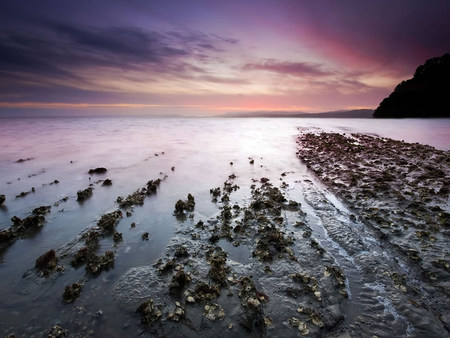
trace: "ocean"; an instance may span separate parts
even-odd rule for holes
[[[442,150],[450,150],[450,119],[406,119],[400,120],[342,119],[241,118],[66,117],[56,118],[0,118],[0,193],[7,197],[0,209],[0,229],[10,228],[13,215],[23,219],[39,206],[50,205],[51,209],[41,230],[0,250],[0,334],[28,335],[45,332],[58,323],[73,333],[79,330],[84,333],[91,330],[94,336],[111,336],[136,335],[143,332],[135,313],[122,304],[117,295],[117,284],[130,269],[154,264],[158,259],[166,257],[167,249],[174,240],[183,242],[183,226],[215,218],[222,210],[221,203],[212,202],[210,189],[222,186],[231,175],[236,175],[234,182],[241,188],[230,194],[231,204],[246,205],[251,197],[251,185],[264,177],[278,185],[281,174],[288,173],[286,194],[296,196],[304,203],[297,187],[300,180],[316,180],[296,156],[298,130],[329,131],[349,134],[362,133],[429,145]],[[94,278],[86,277],[84,268],[75,268],[62,256],[76,246],[82,235],[99,220],[102,215],[117,209],[117,198],[126,196],[145,186],[147,181],[162,179],[157,194],[147,197],[143,205],[133,207],[132,214],[121,219],[116,229],[124,236],[117,244],[106,238],[99,241],[99,252],[112,249],[116,255],[114,267]],[[44,278],[34,272],[35,259],[51,249],[55,250],[66,270]],[[222,239],[219,243],[229,252],[229,259],[244,265],[252,263],[252,252],[244,246],[234,247]],[[74,304],[62,304],[63,287],[85,279],[85,288]],[[180,199],[185,200],[189,194],[195,197],[195,209],[186,220],[173,215],[175,203]],[[92,198],[77,202],[77,191],[93,187]],[[105,167],[107,173],[89,175],[88,170]],[[337,263],[344,258],[337,247],[335,259]],[[323,231],[317,229],[315,234],[326,241]],[[106,178],[113,182],[109,187],[101,185]],[[144,232],[149,232],[149,241],[141,239]],[[193,333],[185,328],[181,333],[188,336]],[[215,331],[205,331],[212,336]],[[328,194],[330,200],[337,200]]]

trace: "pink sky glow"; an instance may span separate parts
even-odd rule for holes
[[[447,1],[426,2],[422,1],[316,1],[151,1],[139,2],[113,1],[106,3],[99,1],[82,1],[67,3],[46,0],[38,3],[2,2],[0,14],[0,112],[19,110],[42,112],[53,110],[80,112],[204,115],[241,111],[298,111],[313,112],[361,108],[376,108],[380,101],[390,93],[397,83],[412,76],[416,67],[429,58],[442,55],[450,50],[450,29],[445,13],[449,13],[450,6]]]

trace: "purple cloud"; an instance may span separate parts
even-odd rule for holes
[[[242,68],[245,70],[260,70],[284,74],[296,76],[306,76],[319,77],[324,76],[333,75],[334,73],[330,71],[324,70],[324,66],[319,64],[314,63],[302,62],[293,62],[279,61],[272,59],[270,59],[263,62],[257,63],[248,63]]]

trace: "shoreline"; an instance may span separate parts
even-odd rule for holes
[[[415,305],[432,309],[448,330],[450,326],[449,287],[450,268],[448,238],[450,234],[449,191],[450,185],[450,152],[438,150],[430,146],[409,143],[360,134],[314,133],[305,132],[298,139],[299,148],[297,155],[326,187],[332,191],[351,211],[353,217],[369,227],[376,233],[381,245],[388,247],[397,255],[396,259],[403,264],[407,273],[390,275],[394,284],[414,299]],[[416,287],[419,280],[420,290]]]

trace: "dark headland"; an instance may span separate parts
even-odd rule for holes
[[[450,117],[450,100],[448,99],[450,92],[450,54],[446,54],[441,57],[436,57],[428,60],[422,65],[417,68],[414,75],[411,79],[401,82],[388,97],[383,100],[375,111],[373,116],[376,118],[443,118]]]

